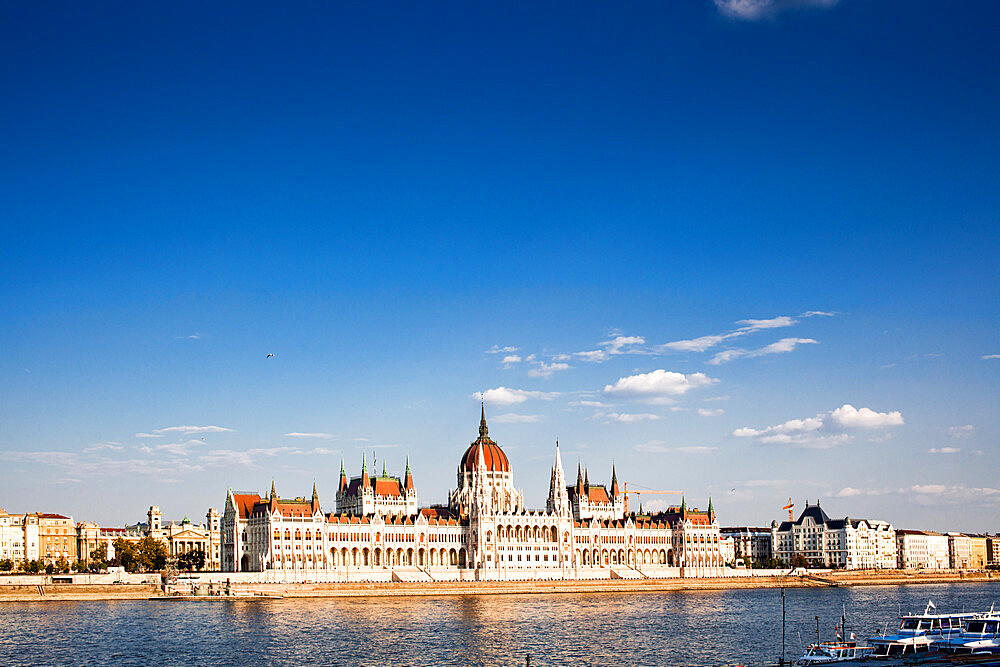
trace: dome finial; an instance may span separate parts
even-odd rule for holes
[[[486,437],[488,434],[488,430],[485,417],[485,405],[483,400],[481,407],[481,420],[479,428],[479,433],[480,437]]]

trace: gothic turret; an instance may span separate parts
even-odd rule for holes
[[[320,503],[316,485],[315,480],[314,482],[312,492],[312,497],[311,508],[314,513],[320,510]]]
[[[547,511],[551,513],[555,513],[561,516],[567,514],[569,505],[567,490],[561,460],[558,441],[557,440],[556,445],[555,459],[551,474],[549,497],[547,501]]]
[[[611,494],[612,500],[616,500],[620,494],[619,492],[619,488],[616,475],[615,467],[613,463],[613,469],[611,487]]]
[[[367,489],[371,485],[366,462],[366,454],[363,453],[363,462],[361,478],[361,485],[362,489]],[[374,462],[374,456],[373,458],[373,464]]]
[[[405,490],[409,493],[414,491],[414,487],[411,470],[409,464],[408,455],[406,459],[406,464],[404,480],[404,486]]]
[[[340,476],[339,489],[339,493],[343,493],[347,491],[348,485],[348,480],[344,464],[343,456],[341,462]]]
[[[275,503],[278,497],[276,493],[276,489],[274,480],[272,480],[272,484],[269,497],[269,503]]]

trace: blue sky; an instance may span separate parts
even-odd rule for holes
[[[445,502],[461,452],[475,436],[483,391],[492,434],[505,448],[530,506],[544,504],[554,443],[559,438],[567,470],[586,464],[592,481],[608,481],[611,465],[636,488],[681,489],[698,505],[711,495],[725,524],[767,524],[788,500],[821,499],[830,514],[880,518],[910,528],[1000,531],[999,356],[1000,142],[996,120],[1000,85],[996,3],[708,0],[703,2],[506,4],[459,8],[443,3],[352,3],[135,6],[127,3],[49,8],[7,3],[0,26],[0,194],[0,347],[0,506],[11,511],[56,511],[112,525],[135,520],[153,503],[174,519],[221,506],[227,487],[307,495],[315,479],[325,508],[332,511],[341,455],[355,473],[365,450],[398,473],[409,455],[422,503]]]

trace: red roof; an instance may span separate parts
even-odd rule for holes
[[[392,478],[376,478],[374,485],[374,496],[387,496],[398,497],[402,496],[402,488],[399,480]]]
[[[471,444],[463,456],[461,465],[465,470],[470,472],[474,470],[478,464],[480,445],[482,448],[485,468],[489,471],[509,472],[509,461],[499,445],[484,435]]]
[[[247,519],[251,516],[254,505],[265,500],[256,494],[233,494],[235,505],[240,518]]]

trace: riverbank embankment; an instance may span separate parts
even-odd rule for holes
[[[423,583],[398,582],[278,583],[236,584],[232,588],[237,591],[257,591],[275,594],[290,598],[439,596],[620,593],[649,593],[766,588],[807,588],[843,586],[901,585],[999,581],[1000,577],[981,572],[914,573],[899,571],[884,572],[830,572],[780,577],[684,578],[629,580],[487,581],[481,582],[462,581]],[[90,584],[0,585],[0,601],[45,601],[134,600],[163,595],[163,587],[149,583],[117,585]]]

